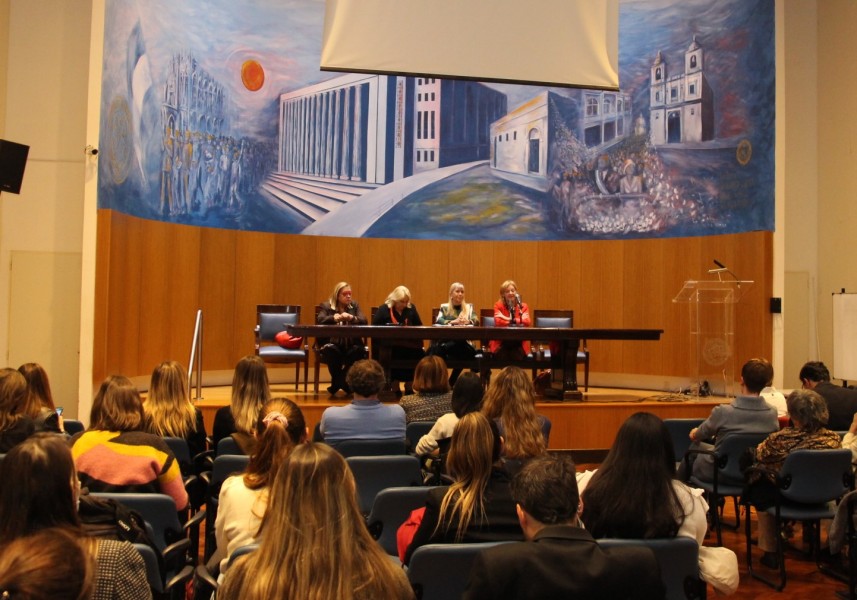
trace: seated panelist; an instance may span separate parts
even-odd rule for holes
[[[411,294],[407,287],[399,285],[390,293],[384,303],[378,309],[373,318],[372,325],[419,326],[423,325],[417,309],[411,302]],[[404,340],[392,345],[391,352],[393,360],[413,360],[415,365],[425,354],[421,340]],[[406,393],[412,393],[410,386],[414,376],[414,368],[400,368],[392,370],[391,376],[394,382],[402,381],[406,382]]]
[[[346,374],[355,361],[366,358],[365,342],[362,338],[341,337],[317,338],[316,343],[319,352],[327,365],[331,378],[331,385],[327,391],[333,396],[341,389],[347,393],[351,391],[346,382]],[[367,320],[356,301],[352,299],[352,290],[350,285],[343,281],[336,285],[329,299],[319,305],[319,311],[316,317],[317,324],[324,325],[367,325]]]
[[[496,327],[503,327],[516,326],[529,327],[531,323],[529,308],[527,304],[522,302],[516,283],[512,279],[503,282],[500,288],[500,298],[494,305],[494,318]],[[530,341],[506,340],[508,341],[491,340],[489,346],[490,351],[497,357],[517,360],[525,358],[530,352]]]

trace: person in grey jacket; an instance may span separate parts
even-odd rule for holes
[[[720,441],[729,433],[771,433],[778,430],[779,426],[776,408],[767,403],[759,394],[773,378],[773,368],[767,359],[755,358],[744,363],[741,373],[741,395],[737,396],[732,403],[714,407],[709,417],[701,425],[690,432],[691,449],[716,450]],[[713,478],[714,464],[712,455],[696,454],[691,473],[699,479],[710,482]]]

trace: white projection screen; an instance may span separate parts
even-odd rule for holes
[[[333,71],[417,75],[601,89],[618,89],[618,0],[327,0],[321,58],[321,70]]]

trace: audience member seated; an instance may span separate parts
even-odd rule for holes
[[[400,405],[405,411],[407,424],[414,421],[435,421],[441,416],[452,411],[451,400],[452,396],[448,382],[448,370],[444,359],[438,356],[427,356],[420,360],[416,367],[413,384],[413,390],[415,394],[404,396],[400,401]]]
[[[502,282],[500,289],[500,298],[494,305],[494,327],[502,327],[517,326],[530,327],[531,321],[528,304],[522,302],[515,283],[512,279]],[[530,353],[530,342],[510,340],[505,341],[493,340],[489,342],[489,349],[495,357],[507,360],[522,360]]]
[[[220,440],[233,434],[239,444],[244,444],[252,437],[261,407],[271,398],[266,366],[262,358],[254,355],[249,355],[242,358],[237,364],[233,375],[230,405],[221,408],[216,411],[213,427],[212,440],[215,450]]]
[[[382,367],[376,360],[366,359],[355,363],[349,371],[346,380],[354,395],[352,402],[346,406],[329,407],[323,412],[320,424],[320,432],[325,442],[332,445],[344,440],[363,439],[404,439],[406,430],[405,411],[397,404],[382,404],[378,398],[378,394],[386,384],[386,378]]]
[[[44,529],[28,536],[18,538],[0,548],[0,598],[7,600],[19,599],[28,600],[84,600],[90,598],[93,588],[95,567],[94,558],[84,547],[84,542],[67,530],[59,527]]]
[[[544,453],[548,445],[551,426],[550,420],[536,413],[535,408],[536,395],[531,378],[527,372],[517,367],[510,366],[501,370],[492,380],[485,394],[482,411],[489,419],[495,420],[505,441],[503,455],[510,473],[514,473],[523,461]]]
[[[278,468],[297,445],[307,441],[307,429],[303,414],[295,403],[285,398],[274,398],[266,404],[261,413],[257,426],[257,442],[245,473],[228,477],[224,482],[220,491],[215,528],[217,547],[214,560],[220,562],[220,574],[225,573],[230,555],[238,548],[256,542],[260,524],[268,504],[269,489]]]
[[[101,385],[93,401],[88,430],[72,438],[72,453],[82,484],[92,492],[136,492],[163,493],[172,497],[179,511],[188,505],[188,496],[184,486],[178,462],[162,437],[143,431],[145,417],[139,392],[127,377],[114,375],[107,378]]]
[[[401,600],[413,598],[413,592],[402,569],[389,560],[378,543],[369,534],[356,500],[356,484],[344,458],[325,444],[300,444],[278,470],[271,488],[269,505],[261,524],[262,535],[259,549],[239,559],[229,570],[217,594],[220,600],[268,600],[274,598],[309,598],[371,600]]]
[[[453,282],[449,289],[448,303],[441,303],[434,325],[460,327],[474,326],[479,324],[479,317],[471,304],[466,302],[464,285],[458,282]],[[439,356],[444,359],[469,360],[474,359],[476,355],[476,349],[469,340],[436,340],[429,347],[428,354]],[[454,368],[449,379],[449,385],[453,387],[461,372],[461,368]]]
[[[26,439],[35,432],[35,421],[26,411],[28,398],[26,381],[21,373],[11,368],[0,369],[0,453],[6,453],[12,448]]]
[[[660,418],[651,413],[639,412],[632,415],[623,423],[605,460],[588,482],[584,474],[578,478],[579,490],[583,500],[582,522],[595,539],[606,538],[649,539],[681,536],[693,539],[702,547],[708,528],[707,517],[708,505],[703,496],[703,490],[689,487],[675,478],[674,447],[668,430]],[[737,558],[733,556],[728,564],[721,560],[716,566],[710,563],[718,557],[708,556],[699,562],[703,577],[717,586],[725,569],[735,568],[724,578],[732,582],[738,582]]]
[[[11,450],[0,464],[0,481],[16,483],[0,485],[0,548],[9,548],[12,542],[51,528],[63,528],[77,538],[96,564],[93,599],[109,598],[119,600],[147,600],[151,598],[151,592],[147,582],[145,565],[140,555],[129,542],[88,538],[83,531],[76,508],[80,492],[80,485],[71,452],[63,437],[48,433],[37,433]],[[10,594],[10,600],[17,597]]]
[[[26,404],[29,411],[35,413],[38,409],[38,413],[35,419],[36,431],[64,432],[62,415],[57,412],[57,408],[54,402],[47,373],[42,366],[36,363],[24,363],[17,369],[24,377],[27,383],[28,400]]]
[[[180,363],[170,360],[162,363],[155,368],[152,374],[148,394],[143,406],[145,414],[145,429],[149,432],[162,437],[175,437],[185,439],[192,457],[206,450],[206,431],[201,411],[190,401],[187,373],[185,369]]]
[[[503,441],[495,425],[481,413],[473,412],[463,416],[455,427],[446,464],[448,472],[455,481],[452,485],[436,487],[429,491],[423,516],[405,553],[405,564],[409,563],[414,551],[422,545],[434,543],[485,542],[523,539],[523,534],[515,513],[515,504],[511,497],[509,476],[499,463]]]
[[[447,440],[452,437],[454,429],[460,418],[466,414],[480,410],[484,391],[479,376],[474,373],[464,373],[457,380],[452,390],[451,403],[452,412],[447,413],[439,417],[429,432],[420,438],[415,449],[415,455],[420,456],[437,453],[440,440]]]
[[[758,546],[764,553],[761,562],[764,566],[775,569],[779,567],[776,553],[775,517],[762,510],[774,505],[777,492],[775,484],[775,474],[782,466],[788,454],[795,450],[834,449],[842,447],[839,434],[826,428],[829,416],[828,407],[823,397],[812,390],[794,390],[787,398],[788,414],[792,425],[769,435],[755,450],[755,464],[769,470],[770,474],[755,472],[749,474],[748,496],[758,511]]]
[[[350,394],[346,381],[346,375],[353,363],[366,357],[365,341],[361,338],[353,338],[349,337],[339,338],[317,338],[316,343],[319,352],[327,365],[331,379],[331,385],[327,390],[329,394],[334,395],[341,389]],[[356,301],[352,300],[352,288],[347,282],[341,282],[336,285],[332,294],[329,299],[319,305],[319,311],[316,317],[317,324],[324,325],[367,325],[367,320]]]
[[[626,547],[603,550],[579,521],[580,506],[574,464],[568,457],[543,455],[526,464],[512,482],[512,494],[516,502],[517,515],[527,541],[490,548],[477,556],[472,567],[470,580],[463,596],[467,600],[578,598],[613,600],[618,598],[637,599],[664,599],[665,590],[659,574],[660,567],[652,550],[644,547]]]
[[[843,431],[848,429],[857,410],[857,390],[832,384],[829,371],[823,362],[808,362],[802,368],[799,375],[803,389],[809,389],[815,391],[825,400],[829,414],[829,421],[827,425],[832,431]]]
[[[764,358],[753,358],[743,365],[741,375],[741,394],[734,399],[732,403],[714,407],[710,415],[699,427],[692,429],[689,435],[691,442],[691,449],[717,450],[720,442],[729,433],[769,433],[779,430],[779,425],[776,408],[768,404],[759,394],[773,378],[773,366]],[[712,481],[714,469],[713,455],[693,454],[691,474],[703,481]],[[687,477],[685,463],[683,461],[679,475],[680,480]],[[708,441],[713,439],[713,444]]]
[[[388,296],[384,303],[379,307],[372,320],[372,325],[422,326],[422,322],[416,306],[411,303],[411,294],[407,287],[398,285]],[[391,345],[391,355],[393,360],[408,360],[419,361],[425,354],[421,340],[403,340]],[[405,394],[412,394],[411,384],[414,374],[414,368],[397,368],[390,371],[393,382],[405,381]],[[395,388],[398,392],[398,382]]]

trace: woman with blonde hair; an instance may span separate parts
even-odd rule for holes
[[[400,285],[390,293],[384,303],[378,309],[373,318],[372,323],[374,325],[422,326],[422,322],[416,306],[411,303],[411,294],[408,288]],[[421,340],[400,341],[391,347],[392,360],[412,360],[416,362],[425,356]],[[411,382],[414,376],[414,368],[399,368],[391,370],[391,376],[394,382],[405,381],[405,394],[412,394]],[[396,382],[394,390],[398,391]]]
[[[221,488],[215,525],[217,548],[215,556],[220,559],[220,573],[225,573],[229,557],[237,548],[254,542],[268,503],[269,489],[278,468],[298,445],[306,442],[308,433],[304,417],[300,408],[292,401],[286,398],[275,398],[267,402],[260,414],[256,429],[256,442],[245,473],[226,478]]]
[[[259,600],[273,598],[283,599],[396,600],[413,598],[413,592],[403,571],[392,563],[369,533],[356,502],[356,484],[343,456],[325,444],[309,443],[296,447],[278,470],[270,491],[268,507],[261,525],[259,550],[241,558],[232,565],[218,591],[218,598]]]
[[[192,457],[206,450],[206,434],[202,413],[194,405],[190,399],[187,373],[181,364],[173,360],[163,362],[154,369],[151,377],[149,391],[143,406],[146,418],[145,423],[146,431],[162,437],[178,437],[186,440]]]
[[[479,324],[479,318],[474,309],[472,304],[466,302],[464,285],[458,282],[453,282],[449,289],[448,302],[441,304],[435,321],[435,325],[459,327],[474,326]],[[450,358],[467,360],[475,357],[476,351],[472,343],[468,340],[439,340],[432,343],[428,353],[440,356],[446,360]],[[449,380],[449,385],[453,386],[461,372],[460,368],[453,370]]]
[[[270,390],[266,367],[262,358],[255,355],[249,355],[242,358],[236,366],[233,376],[230,405],[216,410],[212,436],[215,449],[220,440],[233,434],[240,434],[237,441],[246,443],[247,438],[252,438],[259,413],[264,404],[270,400]]]
[[[551,426],[550,420],[535,411],[535,390],[528,373],[518,367],[510,366],[503,369],[493,378],[489,387],[484,396],[482,412],[486,417],[495,421],[505,441],[504,448],[504,457],[518,462],[542,454],[547,448]]]
[[[500,287],[500,297],[494,305],[494,327],[528,327],[532,324],[528,305],[522,301],[515,280],[505,280]],[[530,352],[530,343],[511,340],[506,341],[492,340],[489,345],[490,353],[505,359],[524,359]]]
[[[416,367],[413,385],[414,394],[405,396],[400,400],[400,406],[404,409],[407,423],[415,421],[434,421],[444,414],[452,412],[451,398],[452,394],[448,383],[446,362],[439,356],[426,356],[420,360]]]
[[[101,384],[92,404],[89,429],[73,437],[72,453],[82,485],[94,492],[121,492],[162,493],[172,497],[178,510],[183,510],[189,502],[177,460],[163,439],[143,430],[145,417],[139,392],[129,378],[119,375],[112,375]]]
[[[365,341],[361,338],[353,338],[349,337],[341,338],[317,338],[316,346],[328,368],[331,378],[331,384],[328,388],[329,394],[334,395],[341,389],[347,393],[351,392],[346,382],[346,377],[348,370],[354,362],[366,358]],[[330,298],[319,305],[319,311],[316,317],[317,324],[324,325],[365,325],[367,320],[356,301],[352,299],[352,290],[350,284],[344,281],[336,284]]]
[[[405,554],[405,564],[409,562],[414,551],[422,545],[433,543],[468,543],[524,539],[510,489],[510,480],[506,471],[498,465],[503,441],[495,425],[481,413],[473,412],[462,416],[453,432],[446,464],[447,471],[455,481],[452,485],[436,487],[428,492],[424,515]]]

